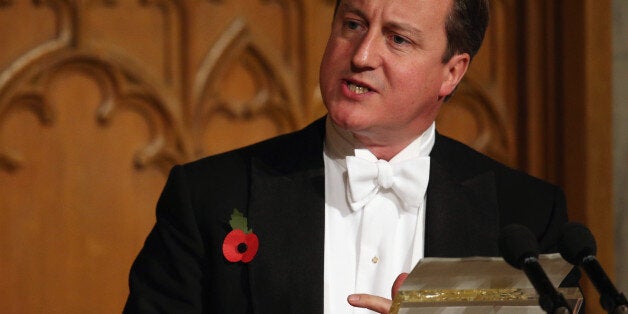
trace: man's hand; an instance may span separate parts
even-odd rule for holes
[[[392,300],[403,283],[406,278],[408,277],[408,273],[403,273],[398,276],[393,284],[391,291],[391,299],[387,299],[382,297],[366,294],[353,294],[348,296],[347,300],[351,305],[355,307],[366,308],[379,313],[384,314],[388,314],[392,304]]]

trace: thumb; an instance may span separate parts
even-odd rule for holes
[[[405,281],[409,274],[407,273],[401,273],[396,279],[393,284],[392,286],[391,293],[391,297],[394,298],[394,297],[397,293],[399,289],[402,285],[404,281]]]

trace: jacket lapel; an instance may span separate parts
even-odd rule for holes
[[[323,312],[324,218],[324,187],[323,146],[323,124],[319,123],[306,129],[293,145],[281,146],[295,153],[285,159],[277,160],[285,154],[274,154],[269,158],[252,159],[251,168],[251,199],[249,211],[250,220],[259,238],[260,243],[258,255],[250,265],[250,279],[253,308],[264,313],[284,313],[288,312],[319,313]]]
[[[436,257],[493,256],[498,256],[497,240],[499,229],[499,219],[496,195],[494,174],[490,171],[480,171],[473,173],[474,165],[471,156],[461,156],[458,152],[454,153],[447,151],[448,142],[444,141],[443,136],[437,135],[437,140],[432,154],[430,170],[430,179],[427,191],[425,246],[425,256]],[[451,174],[451,163],[463,164],[467,171],[471,171],[470,175]]]
[[[249,265],[249,275],[253,308],[263,313],[291,312],[312,313],[323,313],[324,221],[324,169],[322,156],[324,133],[324,121],[319,120],[302,132],[301,136],[293,138],[293,145],[277,146],[284,149],[289,148],[292,154],[270,154],[251,160],[251,191],[249,211],[249,220],[260,240],[258,255]],[[448,152],[449,140],[437,134],[437,140],[432,154],[429,185],[427,191],[425,246],[425,256],[453,257],[472,256],[496,256],[499,223],[494,174],[489,171],[479,171],[468,176],[451,175],[452,163],[469,163],[465,156]]]

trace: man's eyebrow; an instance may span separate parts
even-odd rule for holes
[[[403,22],[398,22],[392,21],[385,24],[388,29],[397,31],[401,31],[410,35],[418,40],[422,39],[424,37],[423,33],[420,29],[413,25],[409,23]],[[342,13],[349,13],[358,15],[361,19],[367,20],[366,15],[362,10],[354,5],[349,1],[342,1],[340,5]]]
[[[423,31],[413,25],[409,23],[399,22],[388,22],[387,24],[386,22],[386,27],[392,30],[399,31],[406,33],[410,35],[419,39],[423,38]]]
[[[361,18],[365,20],[366,20],[366,14],[361,10],[355,6],[346,1],[342,1],[341,4],[342,8],[341,11],[345,13],[350,13],[358,15]]]

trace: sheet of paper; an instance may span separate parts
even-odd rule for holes
[[[512,267],[499,257],[470,257],[468,258],[424,258],[416,266],[405,281],[394,300],[391,313],[408,314],[427,313],[544,313],[538,305],[538,297],[535,290],[523,271]],[[553,285],[557,288],[573,267],[558,254],[539,255],[539,261]],[[582,297],[578,288],[569,288],[560,290],[574,308],[578,308],[582,301]]]
[[[518,288],[533,288],[523,271],[515,268],[506,263],[501,257],[470,257],[468,258],[425,258],[420,261],[407,278],[400,290],[449,289],[485,289]],[[567,262],[558,254],[539,255],[539,262],[556,288],[570,271],[573,266]]]

